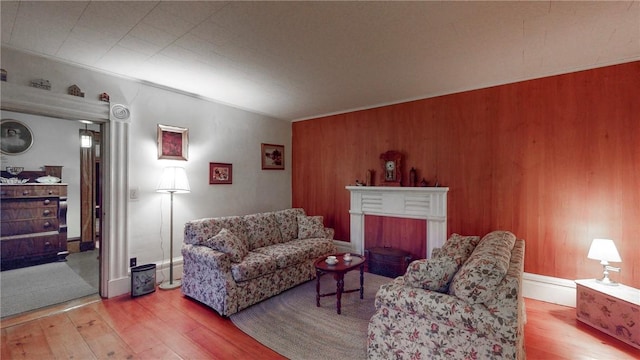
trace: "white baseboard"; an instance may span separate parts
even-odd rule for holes
[[[552,277],[529,273],[523,273],[523,296],[529,298],[556,304],[565,306],[574,307],[576,306],[576,286],[574,281],[565,279]]]
[[[525,272],[523,275],[523,296],[529,298],[556,304],[571,307],[576,307],[576,286],[574,281],[565,279],[552,277]],[[130,277],[113,280],[109,282],[109,297],[120,295],[130,292]],[[169,279],[169,261],[167,260],[156,264],[156,280],[158,284]],[[176,258],[173,265],[174,279],[181,279],[183,271],[183,257]],[[354,252],[351,243],[338,240],[333,240],[339,252]]]
[[[352,243],[339,240],[333,240],[334,245],[336,245],[338,252],[346,252],[355,253],[355,249],[353,248]]]
[[[109,291],[108,289],[109,298],[125,294],[130,293],[131,289],[131,273],[129,268],[128,276],[124,278],[121,278],[109,281]],[[162,262],[156,263],[156,280],[157,284],[169,280],[169,266],[170,264],[168,260]],[[173,266],[174,280],[182,278],[183,268],[183,258],[181,257],[174,260]]]
[[[523,293],[524,297],[570,307],[576,307],[576,286],[574,281],[565,279],[529,273],[523,273]],[[332,240],[339,252],[355,252],[352,246],[352,243],[339,240]]]
[[[130,290],[130,276],[127,277],[109,280],[108,285],[108,297],[110,298],[128,293]]]
[[[161,262],[156,263],[156,283],[159,284],[165,281],[169,281],[170,271],[169,269],[170,263],[168,259]],[[183,269],[183,256],[173,259],[173,276],[174,280],[182,279]]]

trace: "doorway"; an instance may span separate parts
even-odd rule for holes
[[[96,246],[83,246],[84,252],[77,251],[66,256],[66,261],[50,262],[10,270],[1,274],[2,292],[2,317],[9,316],[94,294],[98,294],[100,289],[101,256]],[[28,153],[12,157],[3,156],[2,161],[3,165],[12,164],[24,165],[26,169],[35,169],[42,164],[56,164],[44,166],[66,168],[58,177],[63,180],[65,190],[64,214],[60,223],[64,229],[66,250],[72,250],[70,244],[80,244],[81,186],[81,153],[78,134],[80,124],[76,121],[31,114],[13,112],[2,110],[2,116],[19,119],[29,125],[34,134],[39,134],[38,141]],[[102,195],[101,166],[96,167],[93,161],[95,189],[92,194]],[[100,161],[103,132],[96,131],[94,153]],[[97,235],[101,235],[101,221],[94,222]],[[37,182],[34,177],[29,176],[31,184]],[[94,201],[101,205],[101,196]],[[93,129],[102,129],[97,124]],[[17,305],[12,307],[6,308],[12,304]]]
[[[102,204],[101,173],[102,168],[101,163],[101,132],[84,129],[80,129],[80,136],[88,136],[92,139],[89,147],[80,147],[80,203],[81,207],[80,211],[81,223],[79,250],[81,252],[99,249],[100,245],[100,238],[102,226],[101,218]]]

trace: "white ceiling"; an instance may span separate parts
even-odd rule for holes
[[[1,4],[1,32],[3,45],[44,55],[95,69],[156,83],[278,118],[296,120],[479,88],[640,59],[640,1],[557,2],[553,1],[480,2],[263,2],[76,1],[16,2],[3,0]]]

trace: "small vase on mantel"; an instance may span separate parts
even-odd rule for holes
[[[428,186],[428,182],[427,182],[424,177],[420,183],[421,188],[422,187],[426,187]]]
[[[365,186],[374,186],[373,182],[374,176],[375,171],[371,169],[368,169],[366,173],[365,184]]]
[[[416,170],[413,166],[410,170],[409,179],[410,183],[410,187],[414,187],[417,186],[417,177]]]

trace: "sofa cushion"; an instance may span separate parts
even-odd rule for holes
[[[325,238],[311,238],[307,239],[300,239],[289,243],[293,246],[301,248],[305,252],[307,259],[313,259],[317,258],[321,256],[332,254],[337,252],[337,249],[332,240]]]
[[[304,209],[300,208],[292,208],[290,209],[280,210],[273,213],[276,219],[283,241],[287,241],[298,238],[298,225],[297,216],[299,215],[306,216]]]
[[[459,260],[453,258],[448,256],[441,256],[437,258],[415,260],[410,264],[404,276],[405,284],[412,287],[441,292],[445,292],[448,288],[450,282],[458,270],[461,264]]]
[[[259,213],[257,214],[245,215],[243,219],[245,223],[247,231],[249,250],[251,250],[265,246],[266,246],[283,242],[280,232],[274,213]]]
[[[214,236],[204,241],[204,245],[210,248],[227,254],[232,262],[240,262],[247,255],[248,251],[247,244],[242,241],[229,230],[225,228],[223,228]]]
[[[250,280],[275,272],[277,267],[276,260],[272,257],[252,251],[251,250],[240,263],[233,263],[231,266],[231,272],[233,277],[236,282],[241,282]]]
[[[472,253],[474,249],[480,241],[480,236],[465,236],[454,233],[449,238],[439,250],[433,252],[432,257],[439,257],[446,256],[459,260],[460,265],[466,261]]]
[[[507,231],[495,231],[486,235],[476,247],[471,255],[456,274],[451,282],[449,293],[470,303],[483,303],[491,299],[498,285],[502,280],[506,274],[509,267],[512,249],[516,240],[515,235]]]
[[[277,268],[282,269],[297,264],[310,259],[314,259],[324,255],[335,253],[337,250],[332,241],[324,238],[311,238],[298,240],[267,246],[253,250],[254,251],[272,257],[276,260]]]
[[[325,236],[325,232],[323,222],[323,216],[303,216],[299,215],[297,218],[298,222],[298,239],[321,238]]]
[[[216,235],[224,227],[232,232],[242,241],[247,242],[247,236],[244,222],[241,216],[228,216],[230,217],[210,218],[206,218],[189,221],[185,224],[185,231],[184,242],[193,245],[203,245],[206,240]]]
[[[276,262],[277,268],[281,269],[304,261],[308,259],[307,253],[302,248],[292,245],[293,242],[286,242],[288,243],[275,244],[255,249],[254,251],[274,258]]]

